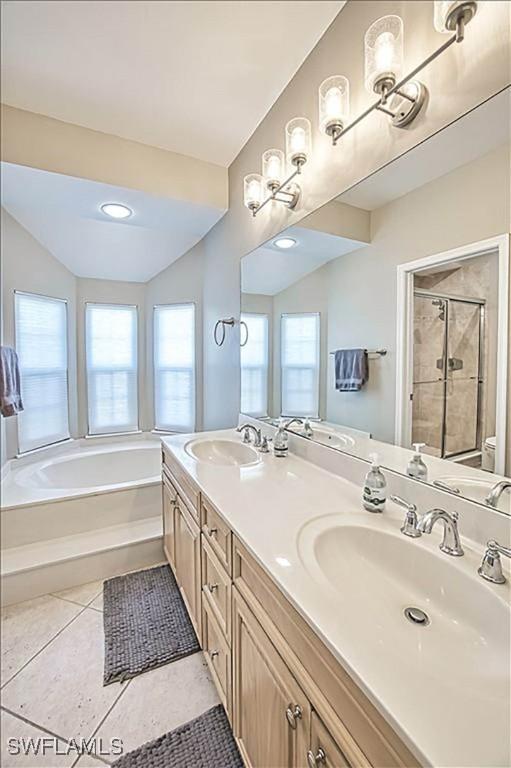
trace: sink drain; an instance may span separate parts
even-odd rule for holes
[[[429,617],[424,611],[419,608],[415,607],[407,607],[404,611],[405,617],[412,623],[421,626],[425,626],[429,625],[430,621]]]

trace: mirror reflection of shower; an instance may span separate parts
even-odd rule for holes
[[[472,258],[443,270],[429,273],[414,274],[412,434],[412,443],[424,443],[426,453],[494,472],[495,432],[495,411],[492,397],[488,396],[494,386],[494,351],[487,325],[495,321],[497,296],[496,287],[496,266],[492,254]]]

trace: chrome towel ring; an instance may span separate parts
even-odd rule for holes
[[[226,326],[233,328],[237,321],[234,317],[229,317],[217,321],[214,328],[214,340],[217,346],[222,346],[225,340],[226,334]],[[243,347],[248,343],[248,329],[247,324],[243,321],[239,321],[240,325],[245,328],[245,340],[239,345]],[[218,332],[221,326],[221,334]]]
[[[242,320],[240,320],[240,329],[242,326],[245,330],[245,339],[242,343],[240,340],[240,347],[245,347],[248,342],[249,338],[249,334],[248,327],[246,322]],[[241,331],[240,333],[240,339],[241,337]]]

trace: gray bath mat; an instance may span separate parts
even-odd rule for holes
[[[237,747],[226,715],[222,706],[217,705],[195,719],[123,756],[114,762],[112,768],[243,768],[243,763]]]
[[[103,617],[105,642],[104,685],[123,680],[184,657],[200,650],[196,636],[170,566],[165,565],[106,580],[104,586],[104,612]]]

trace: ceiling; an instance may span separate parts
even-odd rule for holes
[[[231,163],[341,8],[344,1],[303,0],[299,2],[254,0],[248,2],[140,0],[97,0],[90,2],[31,0],[3,0],[2,7],[2,101],[13,106],[225,166]]]
[[[407,153],[375,173],[348,191],[337,198],[341,202],[368,210],[374,210],[396,199],[461,166],[471,162],[510,140],[511,132],[511,89],[508,88],[476,108]]]
[[[296,226],[285,229],[285,236],[296,240],[298,244],[284,251],[273,244],[275,239],[245,256],[242,261],[242,293],[273,295],[279,293],[324,264],[345,254],[367,245],[366,243],[319,231]]]
[[[201,239],[224,214],[224,210],[174,199],[156,197],[131,189],[127,189],[11,164],[1,163],[2,203],[9,213],[76,276],[107,279],[145,282],[181,256]],[[99,209],[104,202],[120,202],[131,208],[134,215],[122,221],[108,218]]]

